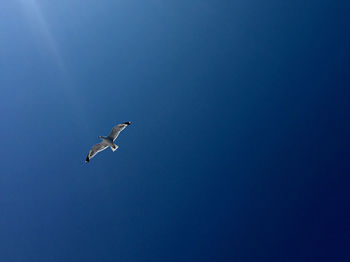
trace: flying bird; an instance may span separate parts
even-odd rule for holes
[[[124,123],[114,126],[111,132],[108,137],[100,136],[99,137],[102,141],[99,143],[94,145],[89,152],[87,156],[85,161],[88,162],[98,153],[102,151],[108,147],[110,147],[113,152],[119,147],[117,145],[113,143],[114,141],[118,136],[120,132],[126,128],[129,124],[130,126],[131,122],[124,122]]]

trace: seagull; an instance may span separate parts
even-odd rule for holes
[[[86,162],[87,164],[90,160],[92,158],[98,153],[102,151],[108,147],[110,147],[113,152],[119,147],[117,145],[113,143],[114,141],[118,136],[120,132],[126,128],[129,124],[130,126],[131,122],[124,122],[124,123],[114,126],[111,132],[108,137],[100,136],[99,137],[102,141],[99,143],[94,145],[89,152],[86,158]]]

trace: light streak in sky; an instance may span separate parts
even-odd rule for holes
[[[90,129],[85,112],[81,95],[77,94],[78,90],[75,90],[74,86],[74,82],[69,74],[66,69],[65,64],[54,36],[51,31],[48,23],[46,20],[42,9],[36,0],[18,0],[29,21],[30,26],[32,27],[33,31],[38,32],[39,37],[43,38],[43,43],[46,44],[65,82],[61,86],[62,90],[70,104],[77,117],[77,122],[80,122],[86,128]]]
[[[51,32],[48,24],[39,5],[36,0],[19,0],[30,21],[35,28],[42,35],[45,40],[59,68],[65,73],[65,69],[64,62],[58,48],[56,41]]]

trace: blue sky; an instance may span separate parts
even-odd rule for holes
[[[0,257],[3,262],[81,261],[349,261],[348,244],[350,240],[349,183],[349,99],[350,37],[349,4],[341,1],[238,1],[147,1],[17,0],[0,2],[0,135],[2,139],[0,183]],[[108,135],[113,125],[127,121],[133,122],[117,139],[118,150],[113,153],[108,149],[94,157],[88,165],[84,163],[86,155],[100,135]]]

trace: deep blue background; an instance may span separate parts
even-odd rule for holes
[[[350,261],[349,159],[350,109],[350,5],[340,1],[280,1],[238,0],[234,1],[88,0],[18,0],[0,2],[0,128],[1,145],[0,158],[0,262],[104,261]],[[99,135],[108,135],[114,124],[132,120],[132,125],[122,132],[117,141],[119,148],[114,154],[109,149],[99,154],[88,164],[83,163],[87,153]]]

